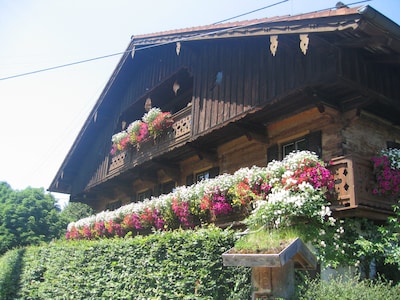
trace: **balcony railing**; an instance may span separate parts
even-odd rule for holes
[[[174,123],[170,131],[155,140],[152,139],[140,145],[140,148],[136,149],[130,149],[113,156],[107,156],[91,178],[86,188],[92,187],[106,180],[148,160],[183,144],[190,138],[191,128],[191,122],[192,118],[191,113],[191,108],[189,105],[172,116]]]
[[[342,213],[351,216],[355,216],[368,217],[378,219],[385,219],[392,211],[392,207],[395,203],[395,200],[384,196],[373,194],[372,191],[376,182],[373,173],[373,166],[370,160],[353,155],[334,158],[330,167],[331,172],[334,174],[335,182],[335,188],[337,195],[337,200],[332,202],[332,209],[338,213]]]

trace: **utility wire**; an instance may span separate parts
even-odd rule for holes
[[[39,69],[34,71],[23,73],[18,74],[6,77],[0,78],[0,80],[6,80],[14,78],[19,77],[30,75],[43,72],[52,70],[71,66],[88,62],[107,58],[119,55],[121,55],[130,51],[125,51],[121,52],[92,58],[79,61],[77,61],[65,64],[55,66],[42,69]]]
[[[93,61],[121,55],[131,52],[131,50],[127,50],[120,52],[102,56],[92,58],[60,65],[55,66],[36,70],[29,72],[13,75],[6,77],[0,78],[0,80],[6,80],[14,78],[21,77],[34,74],[48,71],[52,70],[71,66],[85,63]],[[278,5],[285,2],[290,0],[284,0],[252,11],[235,16],[230,18],[213,23],[212,25],[214,25],[249,14]],[[142,47],[134,51],[143,50],[150,47]],[[166,44],[171,43],[170,41],[166,43],[156,45],[160,46]],[[187,40],[183,38],[179,41]],[[174,40],[175,43],[178,40]]]
[[[277,5],[281,4],[285,2],[287,2],[290,0],[284,0],[279,2],[278,2],[261,8],[244,13],[239,15],[222,20],[211,24],[212,25],[214,25],[222,23],[240,17],[257,12],[265,9],[270,8]]]
[[[85,63],[93,61],[121,55],[132,52],[132,49],[128,49],[128,50],[111,54],[78,61],[46,68],[35,70],[30,72],[22,73],[5,77],[0,78],[0,81],[5,80],[31,75],[52,70],[71,66]],[[217,30],[212,32],[208,32],[200,34],[197,34],[187,37],[175,39],[173,41],[169,41],[162,43],[140,47],[134,50],[135,52],[168,44],[177,42],[190,40],[196,38],[205,36],[224,32],[232,30],[237,29],[248,27],[266,22],[264,21],[254,22],[254,23]],[[212,25],[216,25],[226,21],[234,19],[243,16],[281,4],[290,0],[283,0],[267,6],[245,13],[229,18],[210,24]],[[336,8],[335,6],[318,10],[311,12],[294,15],[295,16],[300,16],[305,14],[314,13],[330,9]],[[373,0],[364,0],[346,4],[349,5],[355,5],[371,1]],[[273,20],[278,21],[279,17]],[[281,18],[288,18],[286,16]]]

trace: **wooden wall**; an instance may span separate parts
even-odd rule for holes
[[[256,106],[270,102],[308,84],[335,79],[338,56],[336,52],[326,45],[315,45],[314,51],[310,50],[306,55],[302,54],[296,40],[290,37],[281,37],[279,49],[275,57],[269,51],[269,45],[266,38],[249,38],[246,42],[235,40],[204,42],[197,61],[202,67],[195,68],[195,83],[193,103],[193,136],[199,135],[208,130],[226,123]],[[220,84],[215,84],[216,77],[218,72],[222,72],[223,77]]]
[[[124,77],[126,90],[120,93],[112,93],[116,98],[106,100],[113,103],[109,108],[107,119],[102,123],[102,127],[98,129],[97,137],[83,161],[83,167],[76,176],[73,185],[72,193],[76,193],[85,189],[91,178],[107,163],[111,142],[111,135],[122,128],[118,123],[120,117],[129,107],[136,115],[132,119],[139,119],[144,113],[144,100],[147,94],[151,93],[152,89],[166,80],[185,67],[193,75],[192,132],[193,138],[217,127],[228,123],[255,107],[273,101],[278,97],[313,82],[334,78],[336,71],[337,57],[334,50],[328,46],[315,44],[314,50],[310,49],[306,56],[298,49],[298,36],[280,38],[279,50],[275,57],[269,52],[269,39],[265,37],[252,37],[244,40],[226,39],[207,41],[196,41],[183,43],[179,57],[175,51],[175,45],[166,45],[147,50],[137,52],[133,58],[127,57]],[[217,72],[222,72],[223,76],[220,84],[215,84]],[[99,116],[106,112],[99,112]],[[229,170],[234,169],[227,166]]]
[[[355,153],[359,156],[368,159],[377,151],[385,147],[387,140],[400,141],[400,128],[396,127],[375,116],[365,113],[360,114],[355,110],[344,113],[332,108],[326,107],[325,112],[320,113],[317,108],[309,109],[297,114],[266,125],[266,130],[268,134],[268,143],[262,143],[255,141],[250,141],[244,136],[235,139],[218,147],[217,152],[217,162],[193,156],[180,162],[179,166],[180,178],[176,185],[186,185],[186,176],[215,167],[219,167],[220,174],[225,173],[232,174],[241,167],[262,166],[267,166],[267,148],[273,144],[283,145],[282,144],[316,131],[322,130],[322,158],[327,161],[333,158],[348,154]],[[148,189],[155,189],[157,184],[151,181],[137,180],[115,189],[112,196],[102,196],[96,205],[99,211],[105,208],[107,203],[119,200],[124,204],[129,203],[135,193]],[[167,175],[161,172],[157,174],[159,182],[171,180]]]
[[[71,194],[81,193],[97,171],[102,177],[108,165],[112,134],[120,130],[119,117],[128,109],[134,108],[135,119],[140,119],[144,112],[144,99],[153,88],[163,83],[181,69],[186,68],[193,77],[192,118],[192,128],[191,133],[193,139],[210,131],[234,121],[253,109],[279,100],[289,93],[306,87],[337,80],[338,74],[362,86],[370,88],[393,99],[400,99],[400,92],[397,87],[400,80],[400,74],[393,66],[370,63],[364,55],[350,49],[342,52],[336,48],[318,40],[318,36],[313,36],[306,56],[299,49],[298,35],[280,37],[278,51],[274,57],[269,50],[269,39],[265,37],[252,37],[245,40],[227,39],[204,41],[194,41],[182,43],[181,53],[177,55],[173,44],[137,52],[133,60],[129,58],[124,72],[124,89],[119,94],[112,93],[115,97],[106,101],[112,101],[108,116],[98,129],[96,138],[83,158],[81,168],[76,174],[73,180]],[[386,140],[400,139],[399,129],[383,122],[369,122],[365,114],[359,118],[355,110],[343,114],[329,106],[322,114],[315,108],[272,123],[265,119],[268,144],[247,141],[244,137],[232,141],[218,148],[218,162],[212,162],[194,157],[181,163],[180,168],[182,176],[178,184],[185,184],[185,178],[189,173],[218,165],[221,172],[232,173],[241,167],[255,165],[265,165],[267,161],[267,149],[269,145],[282,143],[318,130],[322,130],[322,155],[325,160],[355,151],[367,156],[385,146]],[[147,182],[139,185],[132,182],[128,190],[146,188]],[[126,201],[131,197],[121,190],[120,198]],[[223,79],[216,84],[216,76],[220,71]],[[101,203],[111,200],[105,196]]]
[[[400,90],[398,86],[400,81],[400,69],[396,63],[383,63],[379,62],[379,58],[373,58],[372,56],[360,51],[360,50],[346,48],[341,50],[341,58],[340,62],[339,75],[349,80],[354,81],[355,87],[372,90],[389,98],[396,101],[398,108],[400,104]]]

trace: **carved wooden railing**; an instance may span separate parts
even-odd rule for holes
[[[93,175],[86,188],[92,187],[126,170],[147,160],[157,156],[174,148],[186,142],[190,138],[191,128],[191,122],[192,118],[191,113],[191,106],[188,106],[172,116],[174,123],[171,129],[164,135],[156,139],[157,140],[152,139],[140,145],[140,148],[136,149],[129,149],[111,157],[107,156]]]
[[[395,202],[394,199],[374,194],[372,191],[376,183],[373,173],[373,166],[371,160],[359,157],[355,155],[349,155],[332,159],[332,164],[329,168],[334,175],[335,181],[335,188],[337,195],[336,200],[332,202],[332,210],[341,211],[352,209],[367,210],[373,214],[374,211],[387,211],[389,215],[392,210],[392,206]],[[353,215],[358,215],[362,216],[364,215],[356,213]]]

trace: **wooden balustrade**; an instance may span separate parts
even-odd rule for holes
[[[373,173],[373,166],[371,160],[359,157],[355,155],[349,155],[332,159],[332,163],[329,170],[334,174],[335,182],[336,198],[332,203],[331,208],[336,214],[346,216],[353,216],[366,217],[374,219],[383,220],[393,213],[392,205],[396,203],[395,200],[384,196],[373,194],[373,189],[376,183]]]
[[[123,151],[111,157],[106,157],[91,178],[86,188],[93,187],[106,180],[148,160],[172,149],[184,143],[189,139],[191,131],[191,122],[192,118],[190,105],[172,116],[174,123],[171,129],[164,135],[156,139],[151,138],[139,146],[138,149],[134,148]]]

